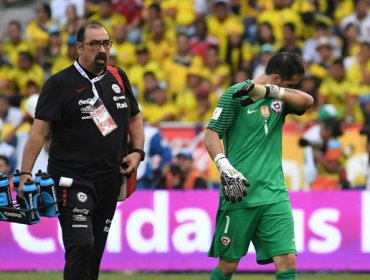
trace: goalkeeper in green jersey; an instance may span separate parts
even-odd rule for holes
[[[258,264],[274,263],[276,268],[276,279],[281,280],[296,279],[296,252],[294,234],[294,225],[291,206],[284,178],[282,167],[282,129],[284,124],[285,116],[290,113],[300,115],[313,105],[314,101],[311,95],[294,89],[304,75],[304,67],[300,58],[294,54],[285,52],[274,55],[269,61],[263,75],[253,80],[248,80],[234,85],[227,89],[220,100],[207,127],[204,138],[204,144],[210,156],[214,161],[220,173],[221,181],[220,201],[216,219],[216,228],[211,247],[209,251],[209,256],[219,258],[219,262],[211,274],[210,280],[231,279],[241,258],[246,255],[251,241],[256,250]]]

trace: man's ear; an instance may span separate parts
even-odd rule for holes
[[[272,74],[272,76],[273,84],[277,85],[281,83],[282,81],[282,77],[281,79],[280,75],[275,73],[276,74]]]
[[[83,49],[83,44],[77,43],[77,51],[82,51]]]

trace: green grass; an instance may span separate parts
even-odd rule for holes
[[[124,279],[133,280],[148,280],[146,279],[155,280],[209,280],[209,273],[101,273],[99,279],[100,280],[120,280]],[[306,274],[300,273],[298,279],[302,280],[366,280],[370,279],[370,273],[366,274],[348,273],[314,273]],[[30,272],[20,273],[0,273],[0,280],[62,280],[62,273]],[[233,280],[251,279],[252,280],[275,280],[274,273],[268,274],[237,273],[233,278]]]

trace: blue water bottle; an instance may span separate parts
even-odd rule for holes
[[[48,217],[55,217],[59,216],[60,213],[59,208],[57,201],[56,193],[53,179],[46,173],[43,173],[41,177],[40,186],[41,196],[41,200],[42,204],[44,211],[43,209],[42,215]]]
[[[28,179],[27,180],[24,185],[23,189],[24,199],[24,204],[26,209],[31,210],[32,210],[30,214],[31,216],[31,220],[30,222],[31,224],[39,222],[39,216],[40,218],[38,207],[39,207],[38,202],[38,189],[34,182]]]
[[[0,206],[7,207],[13,207],[12,199],[10,189],[9,181],[7,176],[1,173],[0,178]]]
[[[20,177],[21,177],[20,173],[18,169],[17,168],[13,174],[13,183],[14,189],[16,193],[16,203],[20,205],[21,207],[22,201],[19,196],[19,187]]]

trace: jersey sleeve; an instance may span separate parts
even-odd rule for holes
[[[284,113],[285,115],[292,114],[300,116],[304,114],[305,112],[305,110],[296,110],[294,109],[285,102],[284,109]]]
[[[133,93],[130,82],[126,73],[120,68],[118,68],[119,73],[121,76],[125,87],[125,91],[127,94],[129,101],[131,105],[131,116],[133,116],[139,113],[140,111],[138,103]]]
[[[220,99],[217,106],[214,111],[211,119],[207,127],[208,128],[213,130],[218,133],[221,139],[228,129],[233,123],[235,117],[239,111],[241,107],[240,102],[242,99],[238,98],[233,100],[232,96],[233,92],[240,87],[249,83],[253,82],[249,80],[244,81],[244,82],[236,84],[231,87],[227,89]]]
[[[35,118],[38,119],[48,121],[60,121],[62,116],[62,100],[63,96],[60,91],[61,86],[58,82],[57,78],[55,76],[51,76],[46,82],[43,87],[40,93],[37,104],[35,114]]]

